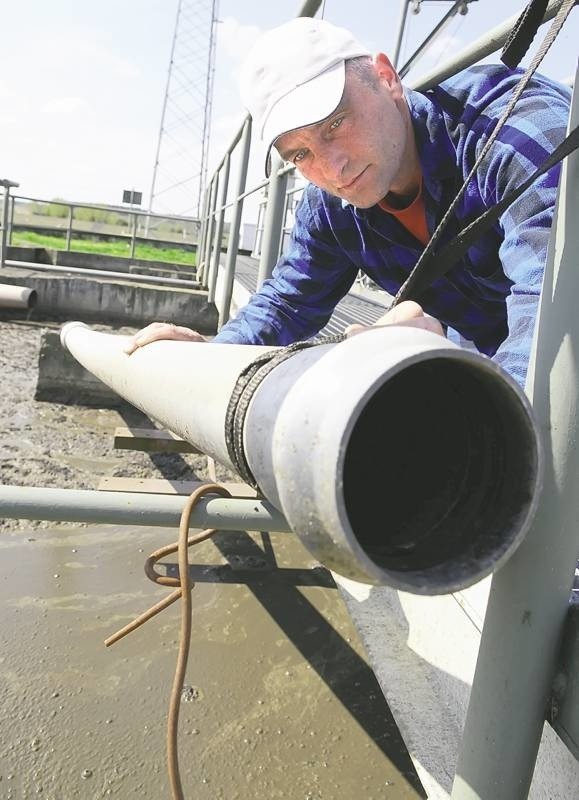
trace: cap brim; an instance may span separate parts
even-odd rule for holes
[[[265,174],[269,178],[271,169],[271,149],[279,138],[286,133],[321,122],[335,110],[343,95],[345,83],[345,61],[340,61],[306,83],[296,87],[278,101],[271,110],[263,127],[261,138],[266,144]]]

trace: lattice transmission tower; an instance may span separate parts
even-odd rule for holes
[[[202,193],[206,182],[208,147],[211,120],[218,0],[178,0],[176,17],[156,152],[148,210],[162,213],[192,216],[199,216]]]

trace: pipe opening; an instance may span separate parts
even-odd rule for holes
[[[382,569],[399,572],[438,570],[443,584],[447,573],[455,578],[469,572],[489,571],[517,536],[528,511],[535,486],[538,456],[532,426],[523,407],[510,386],[492,372],[461,359],[436,358],[410,366],[392,378],[376,392],[357,419],[347,446],[343,469],[345,507],[353,534],[369,558]]]

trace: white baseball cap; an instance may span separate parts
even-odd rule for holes
[[[270,151],[277,138],[287,132],[319,122],[331,114],[341,101],[345,82],[345,60],[372,54],[347,30],[325,21],[306,17],[299,17],[260,35],[243,63],[240,76],[240,92],[242,101],[252,116],[255,131],[266,147],[266,174],[269,174]]]

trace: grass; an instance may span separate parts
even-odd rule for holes
[[[135,258],[145,259],[157,262],[169,262],[191,266],[195,265],[195,253],[169,247],[157,247],[137,242],[135,249]],[[76,239],[72,237],[70,251],[95,253],[130,258],[130,242],[115,241],[109,242],[102,242],[86,239]],[[66,249],[66,238],[52,235],[44,235],[31,232],[19,232],[12,235],[11,244],[15,246],[33,246],[61,250]]]

